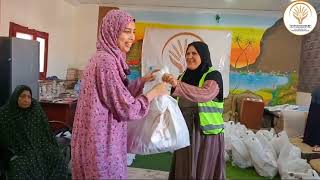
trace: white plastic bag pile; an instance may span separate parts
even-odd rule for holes
[[[164,152],[172,151],[186,147],[190,145],[189,132],[183,116],[179,108],[176,100],[168,95],[158,97],[151,102],[149,112],[145,119],[128,123],[128,145],[127,143],[129,153],[146,155],[147,154],[152,154]],[[150,83],[156,84],[161,81],[162,74],[166,71],[162,71],[158,72],[155,81]],[[152,88],[152,86],[146,84],[147,88]]]
[[[265,130],[260,130],[256,133],[254,133],[243,125],[239,123],[235,124],[230,121],[225,123],[225,161],[232,160],[232,164],[244,168],[253,166],[259,175],[272,178],[279,172],[282,179],[320,179],[317,173],[310,166],[307,161],[301,158],[301,152],[298,148],[291,144],[285,131],[284,131],[276,135],[273,129],[269,131]]]
[[[312,169],[305,159],[301,159],[301,152],[299,148],[295,146],[288,142],[285,144],[283,144],[283,146],[280,151],[280,153],[278,159],[279,172],[281,176],[282,179],[320,179],[320,178],[316,172],[316,171]]]

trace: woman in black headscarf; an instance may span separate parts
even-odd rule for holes
[[[179,150],[175,151],[172,161],[172,165],[169,177],[169,179],[225,179],[224,144],[222,110],[223,112],[223,83],[221,74],[212,68],[210,53],[207,44],[200,42],[194,42],[189,44],[186,53],[187,70],[176,80],[172,74],[165,74],[162,80],[169,83],[173,86],[172,95],[178,97],[178,103],[185,119],[190,133],[190,146]],[[204,110],[200,108],[204,106]],[[207,119],[207,121],[202,119]]]
[[[1,129],[0,134],[0,145],[2,150],[7,153],[1,153],[0,158],[3,163],[6,167],[7,174],[10,179],[65,179],[67,174],[66,171],[66,164],[57,143],[50,130],[46,116],[40,105],[36,100],[32,98],[32,90],[27,86],[21,85],[16,87],[7,104],[0,108],[0,125]]]

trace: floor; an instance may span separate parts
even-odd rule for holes
[[[154,170],[146,169],[136,168],[128,167],[128,179],[168,179],[168,176],[169,172]]]

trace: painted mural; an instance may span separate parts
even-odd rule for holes
[[[140,70],[141,52],[144,35],[144,29],[147,27],[168,28],[222,30],[228,30],[232,32],[232,45],[230,61],[230,94],[237,94],[249,90],[263,97],[264,101],[266,105],[272,105],[295,102],[297,79],[297,73],[290,70],[279,72],[274,72],[271,70],[260,70],[257,66],[261,49],[261,41],[267,28],[271,27],[280,17],[252,16],[242,15],[199,13],[189,12],[180,13],[174,12],[163,12],[128,10],[136,19],[136,41],[128,55],[128,63],[131,68],[131,72],[130,79],[134,79],[140,76]]]

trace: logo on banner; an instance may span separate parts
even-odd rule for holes
[[[311,32],[315,27],[317,23],[317,15],[316,11],[313,6],[308,3],[309,2],[301,1],[296,1],[292,3],[286,8],[283,18],[284,22],[284,23],[287,29],[292,33],[296,35],[305,35]]]
[[[181,73],[185,70],[186,66],[186,64],[185,55],[188,44],[195,41],[202,41],[203,43],[203,39],[197,35],[193,33],[189,32],[183,32],[176,34],[171,37],[168,39],[163,47],[162,52],[162,60],[167,62],[163,64],[167,64],[169,59],[169,63],[173,64],[179,71],[179,73]]]

